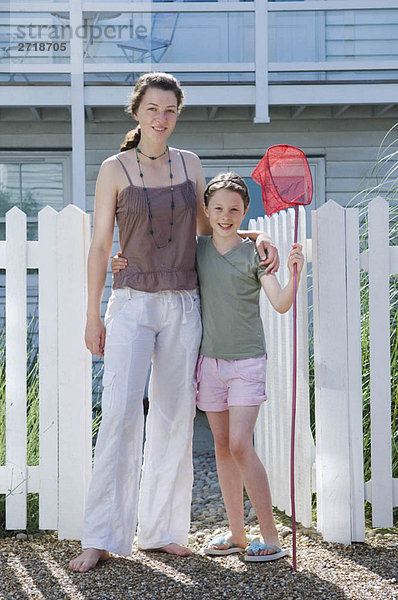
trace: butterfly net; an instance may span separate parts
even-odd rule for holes
[[[279,145],[270,147],[253,172],[252,177],[256,183],[260,184],[262,188],[262,198],[266,214],[270,216],[276,212],[297,205],[306,205],[311,202],[313,190],[312,175],[305,155],[302,150],[288,145]]]

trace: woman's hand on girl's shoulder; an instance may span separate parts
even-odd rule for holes
[[[264,233],[260,233],[256,240],[256,247],[260,257],[260,266],[267,266],[267,269],[265,270],[265,274],[273,274],[277,272],[279,268],[280,263],[279,254],[277,249],[268,235]]]

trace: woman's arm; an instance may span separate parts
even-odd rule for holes
[[[87,320],[85,338],[87,348],[94,354],[103,356],[105,340],[105,329],[100,317],[100,306],[106,278],[107,268],[112,248],[117,190],[117,166],[111,158],[101,165],[96,185],[93,233],[88,256],[88,295]]]
[[[297,264],[297,285],[300,280],[300,274],[302,270],[304,262],[304,256],[302,253],[302,245],[298,244],[294,244],[289,254],[288,261],[288,265],[290,273],[289,281],[283,289],[274,274],[264,274],[260,280],[264,290],[273,307],[281,314],[286,313],[290,308],[293,303],[294,296],[293,281],[293,272],[294,264]]]

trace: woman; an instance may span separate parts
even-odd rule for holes
[[[195,264],[195,230],[204,235],[211,233],[202,205],[205,180],[199,159],[194,153],[167,147],[167,140],[173,131],[183,103],[183,93],[175,78],[165,73],[148,73],[139,78],[132,95],[128,112],[139,122],[138,127],[127,135],[120,153],[104,161],[97,178],[93,235],[88,258],[88,307],[85,339],[87,347],[92,353],[104,357],[102,420],[96,446],[94,470],[86,504],[82,542],[83,552],[68,565],[72,570],[85,572],[109,557],[109,552],[129,556],[138,520],[138,544],[141,550],[158,550],[184,556],[192,554],[185,546],[189,529],[192,480],[192,431],[195,402],[194,373],[201,336],[201,323]],[[100,306],[112,244],[115,215],[119,227],[121,250],[129,265],[115,277],[113,290],[103,324],[100,317]],[[150,406],[147,418],[144,458],[141,474],[143,423],[142,398],[151,358]],[[269,271],[276,269],[279,263],[277,252],[267,240]]]

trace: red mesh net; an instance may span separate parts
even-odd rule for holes
[[[295,205],[306,205],[311,203],[313,191],[313,186],[311,173],[304,151],[289,145],[276,145],[269,148],[266,154],[258,164],[252,174],[254,181],[261,185],[263,202],[266,214],[270,216],[274,213],[291,207]]]

